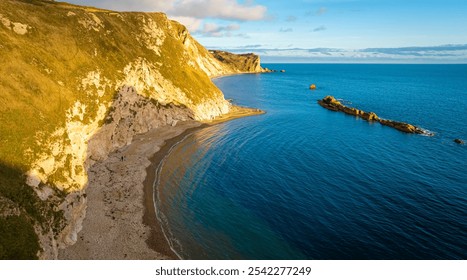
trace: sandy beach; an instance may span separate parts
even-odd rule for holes
[[[124,147],[109,155],[107,159],[92,166],[89,171],[89,185],[86,190],[88,200],[86,217],[83,222],[83,228],[78,235],[78,241],[73,245],[59,251],[59,259],[104,259],[108,260],[119,259],[131,259],[135,260],[152,259],[178,259],[177,255],[172,251],[163,233],[155,213],[153,197],[153,185],[155,178],[155,170],[172,146],[176,144],[186,136],[203,127],[242,117],[263,114],[261,110],[239,107],[233,107],[230,113],[210,122],[204,123],[192,121],[178,123],[175,127],[169,126],[161,127],[135,137],[130,145]]]

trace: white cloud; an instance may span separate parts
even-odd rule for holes
[[[327,12],[327,8],[325,7],[320,7],[316,12],[317,15],[322,15],[326,13]]]
[[[189,31],[191,32],[195,32],[199,30],[202,25],[203,21],[202,19],[195,18],[191,17],[175,16],[171,16],[170,19],[174,20],[181,23],[186,26]]]
[[[293,32],[293,29],[291,28],[282,28],[278,31],[281,32],[285,33],[292,32]]]
[[[70,3],[85,5],[120,11],[129,11],[164,12],[171,16],[202,19],[207,18],[212,18],[229,20],[248,21],[262,20],[266,17],[267,7],[254,4],[254,1],[244,1],[240,3],[236,0],[147,0],[122,0],[118,1],[110,0],[69,0]]]
[[[316,28],[313,29],[313,32],[318,32],[323,31],[327,29],[326,27],[322,25],[323,26],[320,26]]]
[[[188,28],[190,32],[200,34],[206,37],[228,37],[232,36],[231,31],[237,30],[241,27],[237,24],[233,24],[226,26],[218,26],[212,23],[205,23],[203,27],[203,20],[207,18],[240,21],[250,21],[261,20],[266,17],[267,8],[263,6],[254,4],[254,1],[245,1],[241,4],[236,0],[168,0],[172,5],[165,4],[167,8],[163,11],[167,13],[169,17],[184,24]]]
[[[136,1],[132,0],[122,0],[118,1],[112,0],[68,0],[65,2],[81,5],[98,7],[100,8],[119,11],[131,11],[154,12],[158,11],[165,12],[174,7],[175,0],[160,1],[148,0],[140,0]]]
[[[232,31],[240,30],[240,26],[237,24],[232,24],[225,26],[220,26],[214,23],[205,23],[202,29],[198,30],[196,33],[200,34],[206,37],[229,37],[233,36]]]
[[[291,61],[302,62],[306,61],[317,62],[375,62],[420,63],[467,63],[467,45],[445,45],[439,46],[417,47],[385,48],[349,49],[327,48],[314,48],[310,49],[304,48],[264,48],[253,46],[224,49],[235,53],[255,52],[257,54],[261,55],[264,61]],[[210,47],[214,49],[223,49],[218,47]]]
[[[251,1],[240,5],[236,0],[176,0],[173,8],[167,11],[170,15],[200,18],[213,18],[229,20],[249,21],[260,20],[264,19],[266,15],[267,9],[265,6],[258,5],[254,5]]]
[[[237,24],[233,24],[225,26],[218,26],[211,23],[203,23],[206,18],[214,19],[218,19],[230,21],[254,21],[266,19],[267,7],[255,4],[253,0],[247,0],[243,1],[235,0],[138,0],[122,0],[118,1],[110,0],[68,0],[68,2],[81,5],[94,6],[101,8],[120,11],[164,12],[172,19],[184,24],[190,32],[200,34],[207,37],[224,37],[237,36],[247,38],[247,34],[238,34],[234,35],[231,33],[241,27]]]
[[[320,7],[319,9],[312,11],[310,11],[306,12],[306,15],[309,16],[321,16],[327,13],[328,11],[329,10],[325,7]]]

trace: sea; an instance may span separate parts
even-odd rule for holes
[[[155,184],[156,207],[163,224],[164,231],[174,251],[183,259],[280,259],[356,260],[467,259],[467,146],[454,143],[455,138],[467,140],[467,65],[325,64],[270,64],[263,66],[285,72],[239,75],[214,79],[215,83],[234,104],[263,109],[267,114],[238,119],[199,130],[189,135],[173,147],[158,169],[159,177]],[[433,137],[405,133],[343,113],[326,110],[318,105],[317,100],[330,94],[348,106],[375,113],[382,118],[411,123],[433,133]],[[317,85],[317,90],[309,90],[310,83]]]

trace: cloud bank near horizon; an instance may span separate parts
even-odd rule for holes
[[[382,48],[349,49],[327,48],[266,48],[262,45],[253,45],[234,48],[223,48],[223,50],[229,51],[235,53],[255,53],[261,56],[263,61],[267,63],[276,62],[314,62],[389,62],[422,63],[467,63],[467,44],[461,45],[447,45],[419,47]],[[209,49],[216,49],[214,46]]]

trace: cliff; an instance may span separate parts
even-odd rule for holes
[[[319,101],[318,99],[318,104],[327,109],[333,111],[338,111],[343,112],[347,114],[362,118],[367,121],[376,121],[383,125],[391,127],[403,132],[414,134],[424,134],[430,136],[434,135],[418,127],[408,123],[390,120],[380,118],[378,115],[372,112],[365,112],[365,111],[350,107],[348,107],[342,104],[332,96],[327,96]]]
[[[233,73],[245,72],[249,73],[268,72],[261,67],[260,58],[259,56],[252,53],[238,55],[223,51],[214,50],[210,50],[210,53],[218,60],[224,64],[227,69],[231,69],[230,72]]]
[[[184,26],[169,19],[163,13],[123,13],[44,0],[1,0],[0,5],[0,100],[5,105],[0,108],[0,258],[54,258],[58,248],[74,243],[85,214],[86,202],[87,171],[92,164],[131,142],[134,136],[160,126],[173,125],[182,120],[210,120],[229,112],[232,105],[224,99],[222,92],[211,82],[210,78],[233,73],[262,71],[258,58],[250,59],[253,55],[244,56],[228,55],[229,59],[220,59],[205,49],[192,37]]]

